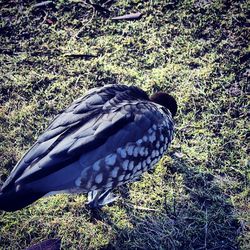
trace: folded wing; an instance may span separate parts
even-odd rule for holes
[[[38,139],[34,145],[18,163],[13,170],[7,180],[2,187],[2,191],[12,187],[17,184],[38,179],[48,175],[58,170],[75,161],[79,155],[90,151],[102,145],[109,137],[123,127],[132,122],[135,119],[132,108],[124,108],[128,104],[137,100],[147,100],[148,98],[146,94],[138,88],[121,85],[108,85],[104,87],[92,90],[82,97],[73,102],[65,111],[56,117],[44,133]]]

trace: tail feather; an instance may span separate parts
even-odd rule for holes
[[[34,192],[30,190],[22,190],[16,191],[13,187],[11,190],[0,192],[0,210],[5,210],[3,211],[11,212],[19,210],[29,205],[37,200],[43,196],[44,196],[44,193],[40,193]]]

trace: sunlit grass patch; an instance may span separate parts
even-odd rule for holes
[[[82,95],[90,88],[115,83],[139,86],[151,94],[158,90],[169,91],[176,97],[179,106],[176,122],[176,136],[167,156],[163,157],[153,174],[145,174],[140,182],[129,184],[129,191],[123,187],[115,192],[121,197],[113,206],[103,208],[96,219],[85,207],[86,197],[82,195],[56,195],[39,200],[34,205],[14,213],[0,213],[0,249],[20,249],[49,238],[61,238],[63,249],[249,249],[249,152],[247,140],[249,136],[247,86],[249,79],[249,56],[247,11],[250,4],[246,1],[145,1],[134,1],[120,0],[110,6],[111,17],[139,11],[144,14],[140,20],[124,22],[114,22],[82,1],[60,1],[52,7],[32,8],[34,3],[1,3],[1,48],[0,53],[1,69],[0,90],[0,184],[4,181],[15,164],[47,126],[56,114],[68,106],[73,100]],[[95,57],[71,58],[72,54],[91,55]]]

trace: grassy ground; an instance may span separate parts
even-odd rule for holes
[[[41,7],[32,7],[35,1],[25,4],[15,0],[1,3],[1,36],[0,61],[1,65],[0,104],[0,182],[4,181],[18,159],[29,148],[55,115],[91,87],[114,83],[120,83],[140,86],[150,94],[159,89],[171,92],[178,99],[179,109],[176,120],[177,128],[175,140],[166,156],[161,160],[153,174],[145,174],[142,181],[129,185],[129,195],[111,207],[105,207],[96,220],[84,207],[85,195],[72,196],[62,195],[41,199],[35,205],[14,213],[0,213],[0,249],[21,249],[48,238],[62,238],[62,249],[250,249],[249,220],[250,209],[249,194],[250,177],[247,142],[249,135],[249,126],[247,119],[247,84],[250,74],[249,20],[247,20],[247,11],[250,7],[249,1],[204,0],[196,1],[159,1],[121,0],[109,5],[110,17],[138,11],[144,14],[140,20],[124,22],[114,22],[104,13],[98,12],[90,5],[77,0],[63,1]],[[96,56],[76,58],[72,54],[87,54]],[[124,196],[125,190],[116,191]]]

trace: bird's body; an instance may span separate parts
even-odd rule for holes
[[[146,93],[138,88],[121,85],[108,85],[104,87],[93,89],[70,105],[63,113],[56,117],[45,132],[41,135],[33,146],[18,163],[2,187],[0,194],[0,210],[13,211],[23,208],[41,197],[52,192],[88,193],[90,204],[94,207],[106,204],[111,200],[110,191],[116,187],[135,180],[144,172],[152,168],[161,158],[173,138],[173,124],[171,112],[165,107],[150,100]]]

